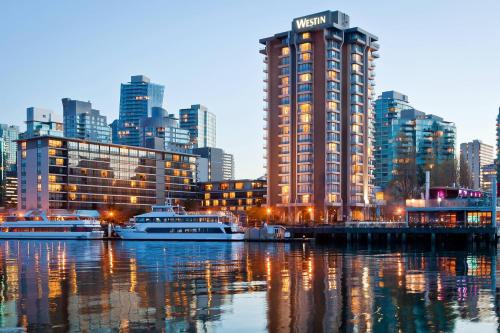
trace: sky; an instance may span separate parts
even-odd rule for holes
[[[458,143],[478,139],[490,144],[495,144],[495,120],[500,104],[500,1],[421,0],[417,1],[313,1],[293,1],[255,0],[251,1],[93,0],[53,0],[47,1],[3,0],[0,9],[0,123],[17,124],[24,128],[26,108],[32,106],[47,108],[62,113],[61,97],[88,100],[111,121],[118,117],[120,83],[129,81],[131,75],[144,74],[153,82],[165,85],[164,105],[169,112],[177,114],[179,109],[194,104],[203,104],[217,116],[217,145],[235,156],[236,178],[255,178],[264,174],[263,129],[264,125],[263,58],[258,40],[289,29],[293,18],[326,10],[341,10],[350,16],[351,26],[358,26],[379,37],[380,57],[376,62],[376,91],[397,90],[409,96],[410,103],[419,110],[441,116],[457,125]]]

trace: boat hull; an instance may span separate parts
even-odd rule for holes
[[[104,238],[104,232],[97,232],[92,232],[0,232],[0,239],[44,239],[67,240],[90,240],[94,239],[98,240]]]
[[[191,233],[193,234],[185,233],[181,234],[169,233],[151,233],[136,231],[135,230],[117,229],[115,231],[121,239],[128,240],[143,240],[186,241],[244,241],[244,233],[235,233],[227,234],[223,233],[217,234]]]

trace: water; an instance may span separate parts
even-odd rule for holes
[[[304,244],[238,243],[56,241],[0,241],[0,332],[15,330],[69,332],[159,331],[174,332],[464,332],[482,333],[497,331],[500,308],[500,296],[496,284],[496,253],[438,252],[418,252],[350,250]]]

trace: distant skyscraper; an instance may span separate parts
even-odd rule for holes
[[[111,128],[108,126],[106,116],[100,115],[99,111],[92,108],[91,103],[82,101],[74,100],[67,98],[63,98],[62,101],[63,106],[64,128],[64,136],[68,138],[75,138],[84,140],[88,140],[106,143],[111,142]]]
[[[483,168],[488,165],[491,165],[494,161],[494,150],[493,146],[484,143],[479,140],[473,140],[472,142],[462,143],[460,146],[460,155],[466,162],[469,168],[471,175],[473,183],[473,189],[480,190],[483,186]]]
[[[397,157],[395,155],[396,151],[393,147],[395,138],[397,137],[397,133],[394,133],[393,123],[395,119],[399,118],[402,110],[412,109],[408,102],[407,96],[395,91],[386,91],[379,96],[375,102],[375,141],[374,145],[375,185],[385,188],[392,177],[392,173],[394,169],[394,162]]]
[[[53,112],[53,111],[45,109],[33,107],[27,108],[26,132],[21,135],[23,139],[47,135],[52,136],[57,136],[62,137],[64,133],[63,130],[63,121],[60,115]]]
[[[189,108],[179,110],[180,120],[180,127],[189,130],[192,143],[195,148],[212,147],[216,147],[216,118],[214,114],[208,111],[206,107],[197,103]]]
[[[188,130],[180,128],[178,120],[173,114],[168,114],[165,109],[157,107],[152,107],[152,117],[142,118],[139,125],[140,131],[141,146],[156,149],[172,151],[186,151],[191,148],[190,135]]]
[[[2,147],[1,148],[3,153],[2,156],[5,156],[5,163],[8,167],[10,169],[16,165],[16,160],[17,144],[15,140],[19,139],[19,127],[11,125],[11,126],[4,124],[0,124],[0,139],[2,143]],[[4,166],[4,164],[1,165]]]
[[[234,160],[232,155],[225,153],[221,148],[208,147],[196,148],[192,150],[193,154],[201,156],[201,161],[198,162],[198,177],[197,181],[201,182],[230,180],[234,179]]]
[[[128,145],[141,146],[139,125],[141,120],[151,116],[153,107],[162,107],[163,102],[164,86],[156,84],[150,82],[150,79],[143,75],[131,76],[131,82],[121,85],[119,119],[117,123],[112,126],[115,132],[113,133],[114,143]]]
[[[265,55],[266,127],[266,142],[268,189],[267,200],[274,214],[281,215],[283,221],[334,221],[344,219],[363,219],[368,217],[374,206],[372,152],[373,130],[373,115],[372,104],[374,81],[374,58],[378,57],[377,37],[362,29],[349,26],[349,16],[339,11],[327,11],[294,19],[291,30],[260,40],[264,47],[260,52]]]
[[[19,137],[19,127],[0,124],[0,206],[13,206],[16,204],[17,192],[16,165],[17,143],[16,141]]]

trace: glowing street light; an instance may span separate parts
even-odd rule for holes
[[[267,224],[269,224],[271,211],[271,208],[267,208],[266,210],[267,214]]]

